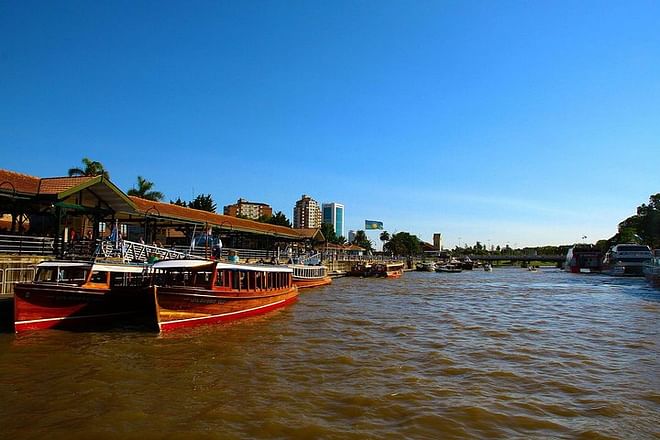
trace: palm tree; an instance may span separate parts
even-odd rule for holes
[[[137,189],[132,188],[126,193],[130,196],[136,196],[144,199],[156,201],[160,201],[165,198],[162,192],[152,190],[154,183],[147,180],[141,176],[137,176]]]
[[[387,231],[383,231],[380,235],[379,238],[383,243],[383,249],[384,251],[385,243],[387,242],[391,239],[390,235]]]
[[[100,175],[109,180],[109,175],[108,171],[104,168],[103,164],[97,161],[94,161],[86,157],[81,160],[85,168],[79,168],[75,167],[68,170],[68,174],[70,177],[79,176],[98,176]]]

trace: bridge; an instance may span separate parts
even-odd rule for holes
[[[552,262],[557,263],[564,262],[566,258],[565,255],[536,255],[532,254],[520,255],[498,255],[489,254],[485,255],[467,255],[472,261],[500,261],[523,262],[535,261],[546,262]],[[459,259],[466,257],[464,256],[455,256]]]

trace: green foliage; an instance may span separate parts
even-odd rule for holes
[[[390,240],[390,235],[387,231],[383,231],[380,235],[379,238],[382,242],[386,242]]]
[[[613,243],[640,243],[647,244],[654,248],[660,248],[660,192],[650,196],[648,205],[643,204],[638,207],[636,215],[629,217],[620,223],[618,233],[609,240]]]
[[[188,203],[188,207],[191,208],[210,212],[215,213],[217,207],[212,198],[210,194],[200,194],[192,201]]]
[[[178,206],[187,207],[188,205],[186,202],[179,197],[178,196],[176,201],[174,201],[170,200],[170,204],[173,204]]]
[[[345,237],[343,236],[338,236],[337,239],[336,244],[343,245],[347,243],[347,241]]]
[[[373,249],[373,244],[369,239],[366,234],[364,230],[358,230],[352,243],[353,244],[357,245],[365,249],[365,250],[372,251]]]
[[[322,223],[321,228],[320,228],[323,235],[328,243],[337,243],[337,237],[333,225],[329,223]]]
[[[257,221],[264,223],[288,227],[291,228],[291,224],[285,215],[281,211],[277,211],[274,215],[270,216],[264,216],[260,217]]]
[[[70,177],[81,176],[97,176],[102,175],[104,178],[109,179],[109,174],[101,163],[97,161],[94,161],[86,157],[82,159],[83,168],[79,168],[75,167],[68,170],[68,174]]]
[[[151,189],[154,187],[154,183],[147,180],[141,176],[137,176],[137,188],[131,188],[127,193],[128,195],[133,196],[139,197],[145,199],[155,201],[161,201],[164,197],[164,193]]]
[[[400,255],[411,256],[420,254],[421,250],[421,244],[419,238],[406,232],[399,232],[391,236],[389,241],[384,246],[384,251],[391,253],[394,255]]]

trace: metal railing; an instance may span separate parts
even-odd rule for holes
[[[20,235],[0,235],[0,253],[9,254],[15,254],[20,255],[24,254],[29,255],[52,255],[54,252],[54,239],[51,237],[44,237]]]
[[[4,296],[13,295],[15,284],[23,282],[29,282],[34,279],[35,269],[34,267],[19,267],[15,268],[0,269],[0,296]]]

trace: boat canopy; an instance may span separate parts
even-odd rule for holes
[[[292,269],[283,266],[261,265],[253,265],[237,264],[223,263],[206,260],[194,260],[168,260],[157,262],[153,264],[153,269],[157,270],[178,269],[192,269],[199,268],[216,264],[218,270],[226,269],[233,270],[268,272],[292,272]]]
[[[37,268],[54,267],[91,267],[92,263],[87,262],[55,261],[45,261],[40,263],[36,266]]]
[[[149,266],[143,265],[124,265],[102,264],[95,264],[91,267],[93,271],[109,272],[122,273],[141,273],[150,267]]]

